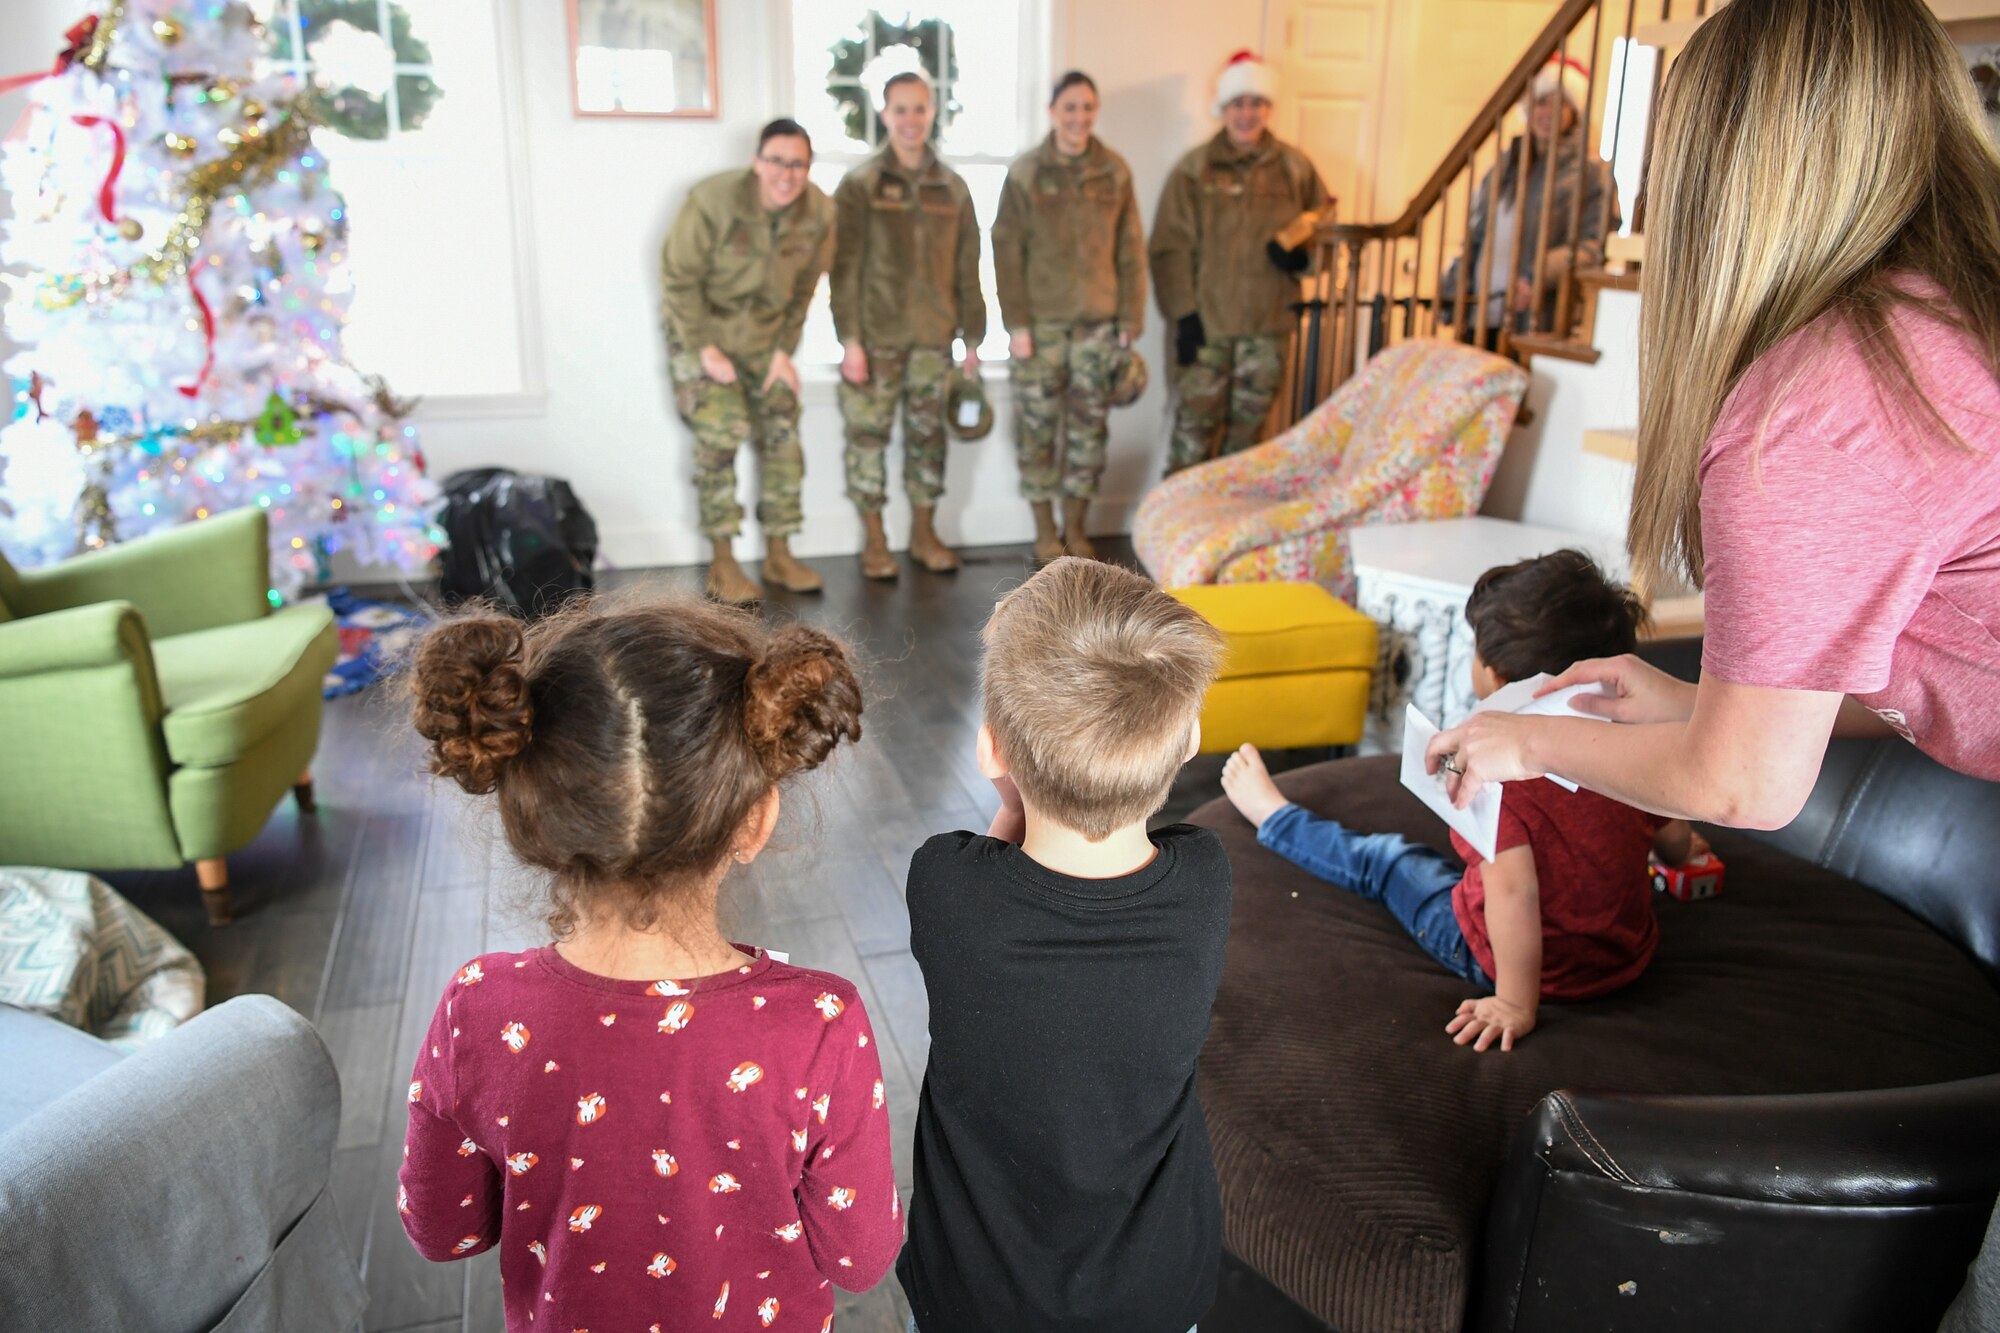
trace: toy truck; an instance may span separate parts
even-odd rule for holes
[[[1664,892],[1681,901],[1686,902],[1715,897],[1722,892],[1725,866],[1711,850],[1678,867],[1664,865],[1655,857],[1649,859],[1649,869],[1653,886],[1656,891]]]

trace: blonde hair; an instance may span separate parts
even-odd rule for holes
[[[1000,601],[985,626],[982,683],[986,723],[1024,799],[1043,815],[1095,842],[1162,807],[1183,760],[1207,688],[1216,676],[1222,652],[1222,637],[1204,618],[1135,573],[1099,562],[1067,557],[1054,561]]]
[[[1642,283],[1639,448],[1629,536],[1635,578],[1649,584],[1680,572],[1699,588],[1704,570],[1698,470],[1701,454],[1732,390],[1757,358],[1825,314],[1843,320],[1871,360],[1880,398],[1901,407],[1923,432],[1964,445],[1921,391],[1887,317],[1899,306],[1913,307],[1968,332],[1993,366],[2000,366],[2000,164],[1956,48],[1921,0],[1733,0],[1705,21],[1670,71],[1647,179],[1647,254]],[[1896,282],[1897,274],[1922,275],[1942,291]]]

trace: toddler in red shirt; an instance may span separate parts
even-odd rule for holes
[[[420,643],[411,674],[416,728],[432,743],[431,767],[475,795],[496,794],[506,837],[519,859],[550,874],[552,945],[469,960],[446,988],[410,1076],[408,1128],[398,1207],[415,1248],[438,1262],[498,1247],[508,1330],[709,1328],[831,1329],[834,1284],[858,1292],[882,1279],[903,1241],[879,1062],[867,1017],[851,983],[729,942],[717,927],[717,897],[728,867],[755,859],[777,823],[780,785],[860,734],[861,692],[843,647],[825,634],[794,625],[771,633],[749,615],[685,598],[577,605],[526,628],[506,617],[475,613],[444,622]]]
[[[1361,834],[1301,809],[1281,796],[1255,748],[1246,744],[1224,765],[1223,791],[1256,828],[1259,842],[1323,878],[1386,906],[1434,960],[1488,994],[1464,1001],[1446,1029],[1457,1043],[1508,1050],[1534,1028],[1541,999],[1581,999],[1605,994],[1638,978],[1650,961],[1658,939],[1647,865],[1649,851],[1677,866],[1708,848],[1685,821],[1660,819],[1585,789],[1574,792],[1540,779],[1506,785],[1494,860],[1486,862],[1454,832],[1450,840],[1465,864],[1394,834]],[[1569,549],[1485,572],[1476,583],[1463,613],[1476,638],[1471,678],[1481,699],[1514,680],[1563,672],[1575,661],[1632,652],[1645,610],[1627,589],[1608,582],[1587,554]]]

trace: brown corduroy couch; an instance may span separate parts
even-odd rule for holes
[[[1724,895],[1701,903],[1660,900],[1661,946],[1646,976],[1610,998],[1542,1007],[1538,1028],[1510,1054],[1457,1048],[1443,1029],[1469,988],[1424,956],[1384,909],[1323,883],[1258,846],[1249,825],[1219,800],[1192,816],[1222,836],[1235,870],[1232,940],[1199,1082],[1223,1190],[1227,1249],[1300,1307],[1299,1328],[1328,1325],[1342,1333],[1455,1333],[1459,1330],[1934,1328],[1983,1232],[2000,1168],[2000,1078],[1929,1088],[1999,1073],[2000,787],[1957,777],[1898,742],[1836,751],[1806,816],[1774,841],[1720,831],[1712,839],[1728,868]],[[1277,778],[1291,800],[1365,830],[1390,829],[1444,847],[1444,827],[1399,785],[1393,757],[1318,764]],[[1900,1099],[1801,1095],[1914,1088]],[[1598,1100],[1550,1095],[1579,1087],[1626,1095]]]

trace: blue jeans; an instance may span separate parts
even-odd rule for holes
[[[1452,909],[1452,892],[1464,873],[1452,860],[1434,850],[1391,833],[1361,834],[1288,803],[1266,819],[1257,834],[1259,843],[1327,881],[1385,906],[1424,951],[1455,975],[1486,991],[1494,985],[1473,955]]]

